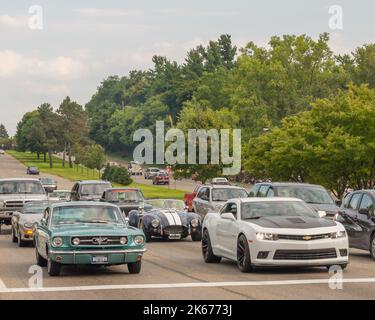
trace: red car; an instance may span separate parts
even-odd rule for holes
[[[169,184],[169,177],[168,173],[164,172],[159,172],[152,178],[153,182],[154,185],[165,184]]]
[[[191,212],[193,211],[193,201],[196,196],[201,185],[197,185],[192,193],[186,193],[184,196],[184,200],[185,204],[188,208],[188,211]]]

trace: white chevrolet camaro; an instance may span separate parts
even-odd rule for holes
[[[344,227],[338,222],[320,217],[311,207],[301,200],[293,198],[241,198],[227,201],[220,211],[207,214],[203,223],[202,251],[205,262],[210,263],[219,263],[222,257],[236,261],[239,268],[242,272],[250,272],[254,267],[291,266],[322,266],[329,267],[333,265],[339,265],[344,269],[349,262],[348,239]]]

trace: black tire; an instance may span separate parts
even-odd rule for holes
[[[38,266],[42,267],[46,267],[47,265],[47,260],[42,257],[39,253],[37,249],[37,248],[35,249],[36,253],[36,262]]]
[[[61,264],[55,262],[51,260],[50,256],[47,261],[47,270],[49,275],[52,276],[59,276],[61,271]]]
[[[202,241],[202,232],[200,231],[196,231],[192,233],[191,236],[192,241]]]
[[[202,240],[202,254],[205,262],[208,263],[220,263],[221,259],[222,258],[215,255],[214,254],[212,248],[210,239],[209,234],[207,230],[204,230]]]
[[[248,272],[252,271],[251,261],[250,256],[250,252],[247,240],[245,236],[244,235],[240,235],[237,242],[237,265],[241,272]]]
[[[12,226],[12,231],[11,235],[12,241],[13,243],[17,243],[18,240],[13,227]]]
[[[147,231],[143,223],[143,220],[141,223],[141,227],[140,227],[143,231],[145,235],[146,240],[146,244],[147,243],[151,242],[152,238],[152,237]]]
[[[141,261],[139,261],[132,263],[128,263],[128,269],[130,274],[139,274],[141,270]]]
[[[19,232],[18,234],[17,241],[18,247],[24,247],[26,246],[26,242],[22,240],[21,234]]]
[[[369,248],[369,251],[373,260],[375,260],[375,235],[374,233],[371,237]]]

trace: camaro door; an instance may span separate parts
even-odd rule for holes
[[[220,213],[220,218],[217,224],[216,233],[218,244],[218,246],[222,252],[225,257],[235,258],[236,253],[237,237],[238,232],[237,215],[237,203],[227,203],[222,209]]]

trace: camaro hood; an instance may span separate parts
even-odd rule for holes
[[[309,204],[311,207],[318,211],[335,212],[336,214],[339,210],[339,207],[334,204]]]
[[[313,228],[332,227],[336,226],[336,222],[331,220],[320,218],[315,218],[295,216],[296,217],[290,216],[276,216],[272,217],[263,217],[258,219],[246,220],[246,221],[257,225],[264,228],[274,228],[297,229],[306,229]]]
[[[104,225],[100,224],[77,224],[69,225],[65,225],[55,226],[51,229],[52,233],[57,235],[64,236],[90,236],[94,235],[97,236],[104,235],[102,236],[119,235],[138,235],[142,233],[138,229],[131,227],[126,227],[125,225],[117,224]]]

